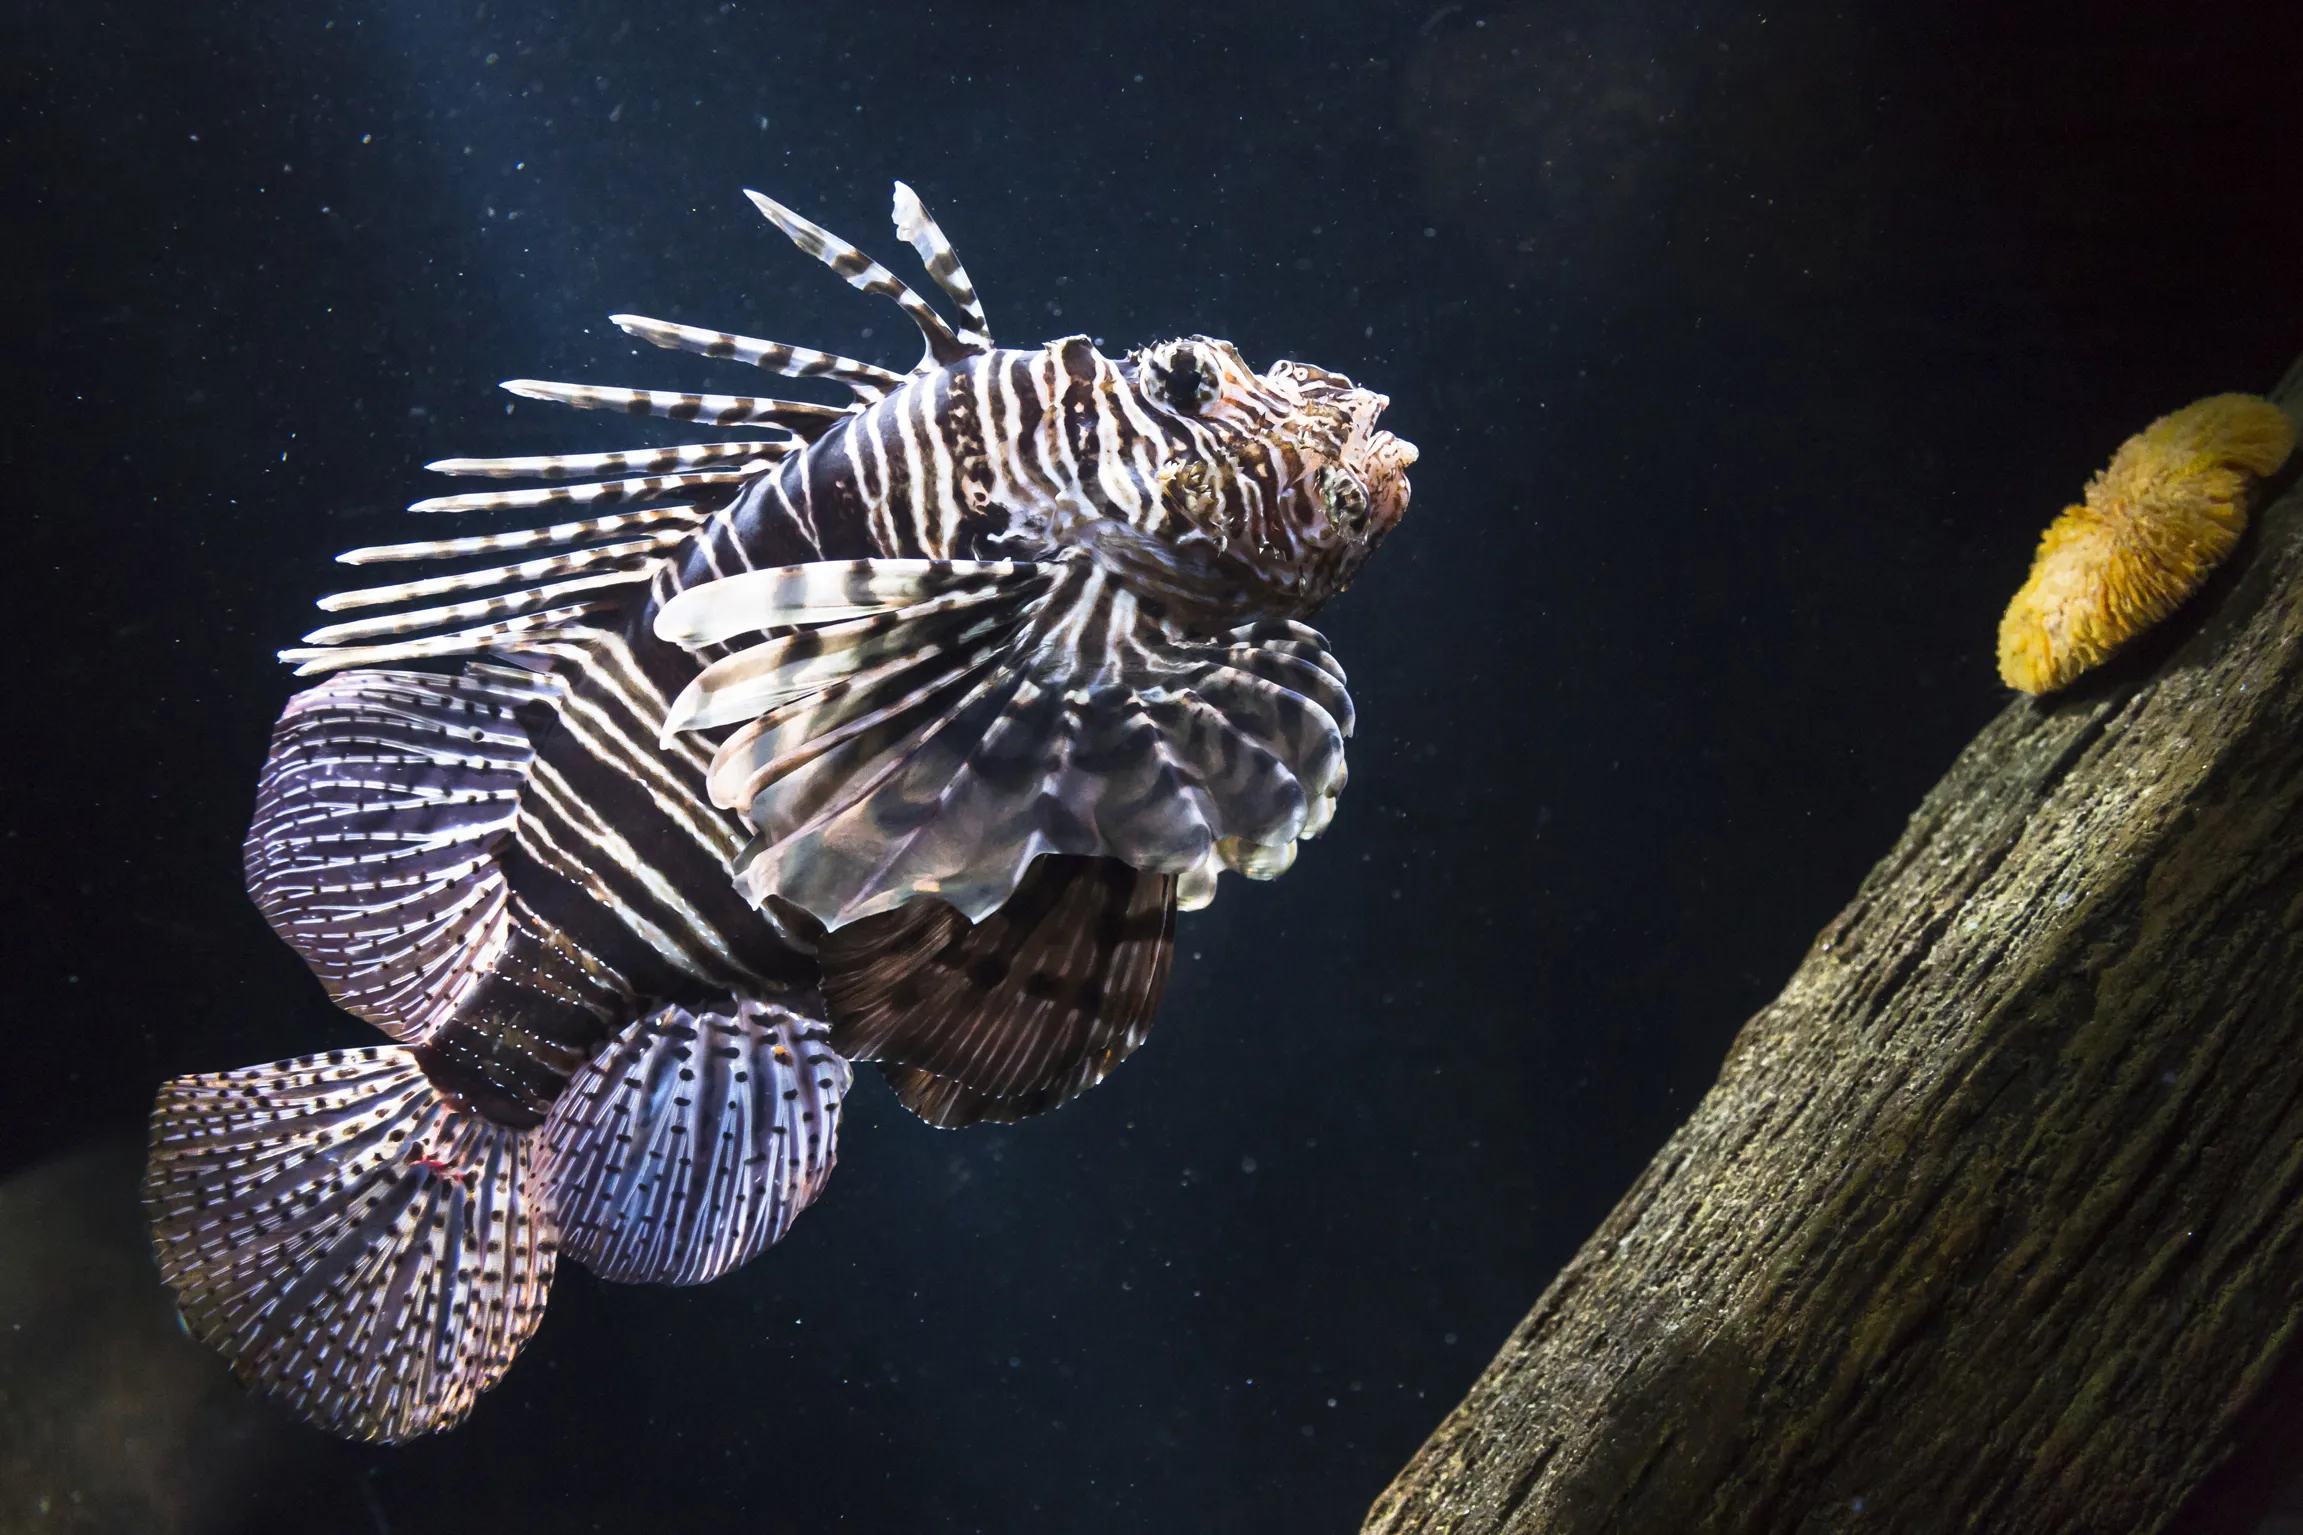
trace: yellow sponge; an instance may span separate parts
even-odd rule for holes
[[[2256,395],[2226,394],[2209,397],[2161,418],[2122,445],[2107,468],[2089,480],[2082,504],[2068,507],[2045,532],[2027,581],[2002,617],[1998,648],[2001,677],[2012,687],[2032,695],[2061,689],[2179,606],[2235,546],[2246,525],[2245,494],[2252,480],[2277,470],[2293,448],[2293,427],[2282,410]]]

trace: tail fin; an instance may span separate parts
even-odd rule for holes
[[[431,1085],[407,1049],[381,1047],[329,1053],[166,1083],[154,1110],[144,1198],[163,1275],[191,1332],[225,1354],[242,1380],[278,1398],[314,1425],[345,1436],[395,1443],[454,1425],[496,1381],[542,1317],[558,1239],[527,1136],[457,1110]]]

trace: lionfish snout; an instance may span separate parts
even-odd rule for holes
[[[1375,419],[1389,403],[1385,396],[1366,394],[1371,406],[1346,452],[1346,463],[1367,488],[1371,509],[1370,547],[1400,521],[1408,506],[1413,491],[1406,471],[1418,461],[1419,451],[1415,445],[1391,433],[1373,428]]]
[[[1292,372],[1301,403],[1283,438],[1292,438],[1302,455],[1305,470],[1298,483],[1309,493],[1299,498],[1317,517],[1307,541],[1316,551],[1312,597],[1321,602],[1347,587],[1370,553],[1402,519],[1412,493],[1406,471],[1419,457],[1415,446],[1376,426],[1389,397],[1351,384],[1350,379],[1294,364],[1281,364]]]

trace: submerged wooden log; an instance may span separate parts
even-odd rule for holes
[[[2161,1529],[2222,1457],[2303,1326],[2303,495],[2291,466],[2228,569],[2164,630],[2064,695],[2015,701],[1967,748],[1776,999],[1742,1029],[1713,1088],[1370,1513],[1369,1532],[1989,1531],[2001,1535]],[[2303,412],[2302,362],[2279,392],[2291,416]]]

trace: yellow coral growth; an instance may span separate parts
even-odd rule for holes
[[[2121,446],[2109,465],[2087,484],[2083,504],[2067,508],[2045,532],[2027,580],[2003,616],[1999,638],[2000,675],[2010,686],[2033,695],[2062,688],[2178,607],[2235,546],[2246,525],[2245,495],[2250,481],[2283,465],[2293,445],[2293,426],[2281,409],[2254,395],[2224,394],[2201,400],[2154,422]]]

